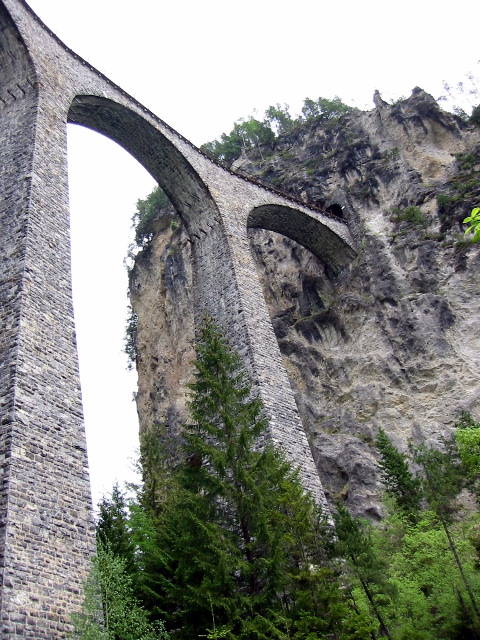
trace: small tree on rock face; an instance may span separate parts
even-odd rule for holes
[[[327,99],[320,96],[316,101],[306,97],[301,111],[303,116],[306,121],[314,120],[323,122],[334,121],[344,114],[352,111],[352,108],[342,102],[342,101],[337,95],[332,99]]]
[[[151,240],[153,236],[154,224],[156,218],[161,210],[170,204],[168,198],[161,187],[157,186],[144,200],[138,199],[136,206],[136,211],[132,218],[132,226],[134,229],[135,244],[141,248],[145,247]]]
[[[283,108],[278,102],[275,106],[273,105],[269,106],[265,113],[265,119],[272,125],[275,130],[277,135],[287,132],[294,126],[294,121],[289,112],[289,106],[285,104]]]
[[[380,429],[375,442],[375,445],[381,456],[379,463],[382,470],[381,476],[387,490],[394,498],[398,506],[410,519],[415,520],[421,508],[421,481],[413,476],[409,468],[405,455],[401,453],[395,448],[383,429]]]

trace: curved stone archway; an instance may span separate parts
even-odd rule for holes
[[[68,113],[68,122],[84,126],[104,135],[118,144],[129,153],[150,173],[163,189],[189,230],[196,224],[192,217],[207,216],[210,221],[214,220],[218,223],[220,219],[216,205],[205,184],[183,154],[179,150],[164,134],[159,127],[155,127],[153,123],[133,109],[110,98],[92,95],[78,95],[73,100]]]
[[[354,250],[338,232],[327,225],[320,215],[287,206],[269,204],[257,207],[250,212],[247,222],[248,227],[258,227],[279,233],[297,242],[309,250],[330,268],[333,273],[337,274],[347,267],[356,254]]]

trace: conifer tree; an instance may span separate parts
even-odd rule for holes
[[[74,640],[167,640],[169,637],[160,621],[150,622],[146,611],[139,603],[135,596],[132,580],[126,569],[126,561],[116,555],[105,545],[97,543],[97,556],[93,559],[93,567],[85,587],[85,600],[81,611],[72,617],[74,631],[70,637]]]
[[[323,518],[313,500],[303,489],[296,473],[277,449],[267,442],[267,425],[260,400],[256,397],[236,355],[211,319],[205,318],[199,333],[195,379],[191,387],[190,409],[192,421],[185,435],[185,462],[179,466],[175,488],[157,516],[157,547],[163,551],[157,558],[156,571],[149,584],[155,583],[156,600],[153,604],[158,614],[164,615],[174,638],[189,640],[202,637],[240,640],[301,638],[370,638],[368,621],[349,607],[334,570],[327,562],[322,534]]]
[[[334,515],[336,540],[334,547],[338,556],[345,559],[348,569],[348,574],[353,578],[358,581],[367,599],[372,612],[379,622],[380,635],[393,640],[381,610],[380,600],[388,599],[388,593],[391,589],[388,583],[387,574],[387,563],[376,554],[368,529],[362,522],[352,516],[343,503],[338,503],[336,511]]]
[[[124,495],[117,484],[115,484],[109,497],[104,496],[98,506],[99,510],[99,514],[96,525],[96,534],[98,543],[104,548],[108,548],[111,553],[120,558],[125,562],[125,568],[128,574],[134,573],[134,548],[129,525],[129,518],[126,500]]]
[[[403,512],[413,521],[416,519],[421,508],[421,481],[412,474],[409,468],[406,456],[396,449],[383,429],[380,429],[375,441],[375,445],[381,456],[379,463],[382,470],[382,479],[388,493],[393,496],[399,508]]]

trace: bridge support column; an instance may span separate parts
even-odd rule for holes
[[[0,105],[0,338],[0,639],[29,638],[55,640],[66,637],[70,615],[83,600],[82,588],[94,544],[89,483],[71,298],[70,255],[66,150],[66,125],[48,104],[39,99],[34,73],[24,61],[2,77],[12,85],[0,89],[11,89]],[[19,47],[9,58],[22,61],[22,53]]]
[[[301,422],[294,397],[268,312],[248,240],[246,224],[241,225],[246,216],[240,215],[234,202],[229,208],[221,212],[228,233],[214,225],[202,225],[203,230],[190,236],[197,239],[193,242],[195,311],[198,321],[204,310],[208,310],[224,331],[230,343],[240,355],[262,400],[270,425],[270,435],[274,443],[284,450],[293,467],[300,469],[300,477],[305,488],[311,491],[316,500],[328,512],[325,496],[304,428]]]

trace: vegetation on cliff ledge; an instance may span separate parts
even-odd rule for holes
[[[277,104],[265,110],[263,121],[251,116],[246,119],[239,119],[234,125],[230,133],[222,133],[220,138],[204,144],[200,147],[204,152],[221,162],[229,166],[241,155],[242,151],[254,147],[271,146],[279,135],[289,132],[297,127],[309,122],[321,122],[325,124],[334,125],[343,114],[350,112],[354,109],[343,103],[337,95],[332,99],[320,97],[316,100],[305,98],[301,113],[296,119],[289,114],[289,106]]]

